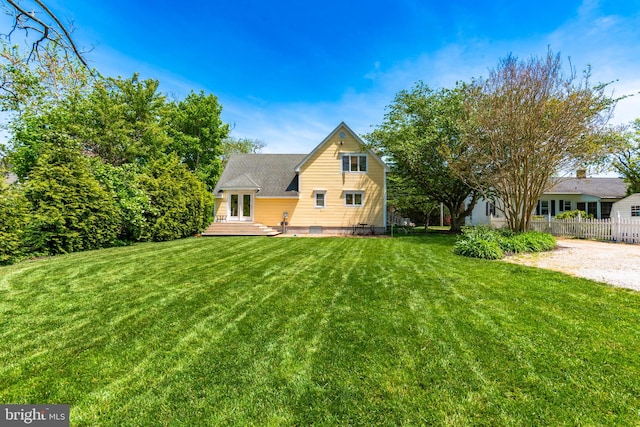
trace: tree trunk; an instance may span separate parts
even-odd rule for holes
[[[451,215],[451,226],[450,231],[453,233],[460,233],[461,231],[461,227],[465,224],[465,220],[466,216],[456,215]]]

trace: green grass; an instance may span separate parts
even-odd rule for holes
[[[640,420],[640,294],[557,273],[499,262],[464,258],[452,254],[453,236],[431,235],[388,239],[202,238],[110,249],[30,261],[0,269],[0,403],[70,403],[72,425],[431,425],[637,425]]]

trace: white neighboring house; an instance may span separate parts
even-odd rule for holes
[[[571,178],[556,178],[556,184],[546,192],[541,197],[533,214],[552,218],[565,211],[578,210],[584,211],[598,219],[610,218],[614,203],[625,197],[627,186],[621,178],[588,178],[584,173],[578,172],[577,177]],[[471,214],[466,220],[466,225],[486,225],[491,224],[492,220],[504,218],[503,212],[490,201],[479,199]]]
[[[636,193],[629,196],[614,203],[611,212],[611,217],[614,218],[631,219],[635,219],[640,221],[640,193]]]

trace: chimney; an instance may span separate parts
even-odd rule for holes
[[[578,169],[576,172],[576,177],[580,179],[582,179],[586,178],[587,174],[587,173],[586,169]]]

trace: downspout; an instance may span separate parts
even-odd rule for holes
[[[385,169],[384,174],[383,196],[383,224],[384,232],[386,235],[387,227],[387,172]],[[392,231],[393,229],[393,224],[392,226]]]

